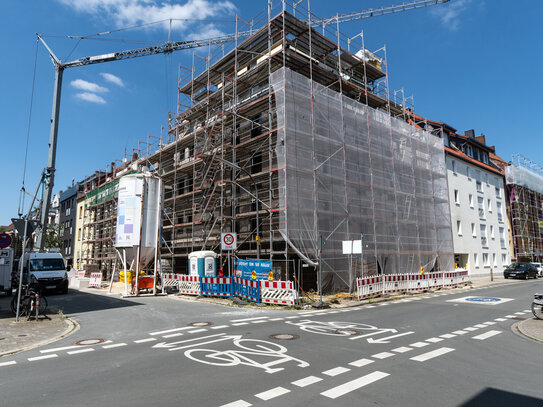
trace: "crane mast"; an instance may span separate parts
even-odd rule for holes
[[[36,245],[41,252],[44,248],[45,239],[48,220],[48,215],[54,183],[60,105],[63,73],[65,69],[70,68],[161,54],[167,54],[178,51],[214,45],[220,45],[237,39],[249,37],[254,31],[243,31],[208,39],[175,42],[169,41],[159,45],[140,48],[81,58],[67,62],[62,62],[53,52],[40,35],[36,34],[38,39],[48,50],[55,68],[55,79],[50,134],[48,161],[47,166],[44,171],[45,175],[43,199],[40,204],[40,220],[41,228],[37,231]],[[451,0],[418,0],[362,11],[336,15],[332,17],[311,19],[311,26],[316,27],[331,21],[346,22],[391,14],[446,3]]]

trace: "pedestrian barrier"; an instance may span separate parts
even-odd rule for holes
[[[384,293],[402,293],[407,291],[409,287],[409,274],[396,274],[392,275],[384,275]]]
[[[162,286],[165,287],[178,287],[179,285],[179,278],[180,274],[168,273],[162,273]]]
[[[371,297],[377,296],[383,293],[383,281],[382,276],[378,276],[374,277],[358,278],[357,281],[357,294],[359,299],[363,299]]]
[[[95,273],[91,273],[90,278],[88,285],[90,287],[100,288],[101,286],[102,274],[101,272],[97,272]]]
[[[428,284],[428,288],[441,288],[443,285],[443,279],[444,273],[442,272],[432,272],[427,274]]]
[[[428,289],[428,280],[427,275],[423,274],[410,274],[409,277],[408,291],[410,292],[421,291]]]
[[[251,301],[259,303],[260,301],[260,282],[258,281],[240,278],[241,277],[233,277],[233,295],[241,297]]]
[[[446,287],[452,287],[457,285],[457,273],[459,272],[446,272],[444,273],[443,286]]]
[[[228,297],[232,296],[232,289],[231,278],[200,277],[200,294],[206,296],[211,296]]]
[[[289,281],[270,281],[260,280],[260,287],[262,302],[266,303],[282,305],[294,305],[296,300],[296,292],[294,288],[293,282]]]
[[[178,275],[178,280],[179,294],[200,295],[201,289],[200,279],[198,276],[182,275]]]
[[[85,276],[85,270],[76,270],[74,276],[80,278],[84,278]]]

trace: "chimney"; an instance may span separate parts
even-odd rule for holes
[[[464,134],[465,134],[466,137],[473,139],[475,138],[475,133],[474,129],[469,129],[471,130],[466,130]]]

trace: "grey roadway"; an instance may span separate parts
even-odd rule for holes
[[[282,311],[230,307],[163,297],[125,300],[80,292],[67,296],[49,297],[50,304],[59,306],[81,324],[81,329],[69,337],[55,343],[0,359],[0,405],[17,406],[245,406],[415,406],[543,406],[541,371],[543,364],[543,345],[515,334],[511,327],[520,320],[531,317],[529,310],[532,294],[543,289],[543,280],[531,280],[443,295],[439,293],[376,305],[338,310],[310,311]],[[486,303],[453,301],[467,296],[507,298],[493,306]],[[299,338],[291,340],[270,339],[273,334],[294,334]],[[85,339],[101,339],[107,342],[82,345],[75,344]],[[209,326],[190,326],[196,322],[210,322]]]

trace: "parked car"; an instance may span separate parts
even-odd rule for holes
[[[513,263],[507,267],[504,271],[504,278],[506,279],[510,277],[513,278],[521,278],[525,279],[532,278],[537,278],[538,274],[537,268],[531,263]]]
[[[541,263],[531,263],[537,268],[538,272],[538,277],[543,277],[543,264]]]

